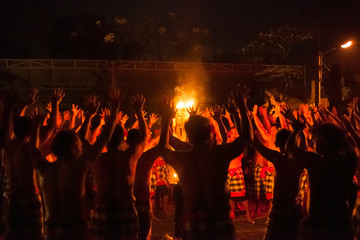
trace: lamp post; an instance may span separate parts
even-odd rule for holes
[[[329,71],[330,69],[325,65],[323,61],[323,57],[329,53],[339,48],[337,47],[336,47],[324,52],[321,51],[321,49],[318,53],[318,78],[316,79],[315,86],[315,106],[318,106],[320,102],[321,96],[321,86],[323,79],[323,67],[324,67]],[[352,41],[348,41],[348,42],[340,46],[342,48],[347,48],[351,46],[352,45]]]

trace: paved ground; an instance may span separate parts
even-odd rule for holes
[[[266,221],[267,219],[267,212],[263,212],[255,218],[255,224],[251,224],[247,222],[244,212],[240,211],[236,211],[236,218],[234,222],[236,233],[236,240],[262,240],[264,235]],[[170,203],[167,217],[162,214],[158,215],[163,217],[158,220],[153,221],[152,230],[152,240],[160,240],[164,239],[164,235],[167,234],[171,236],[173,235],[174,227],[174,220],[173,222],[174,214],[174,205]]]

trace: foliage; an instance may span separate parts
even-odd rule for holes
[[[220,61],[249,63],[256,64],[287,64],[288,58],[295,45],[296,45],[303,41],[312,39],[312,32],[304,28],[293,26],[283,25],[264,33],[259,33],[256,39],[245,44],[234,47],[222,52],[221,51],[217,52],[216,58]]]
[[[203,59],[205,55],[208,42],[209,30],[205,28],[193,27],[189,29],[180,29],[175,13],[170,12],[167,16],[160,18],[152,17],[143,21],[131,21],[125,18],[116,17],[111,20],[101,16],[91,15],[72,16],[64,18],[57,19],[54,24],[53,31],[49,38],[48,46],[52,57],[59,58],[75,58],[137,60],[159,60],[194,61]]]

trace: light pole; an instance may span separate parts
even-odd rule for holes
[[[321,51],[321,49],[318,53],[318,78],[316,79],[315,86],[315,106],[318,106],[320,102],[321,96],[321,86],[323,79],[323,67],[324,67],[329,71],[330,69],[325,65],[323,61],[323,57],[329,53],[339,48],[337,47],[336,47],[324,52]],[[351,46],[352,45],[352,41],[348,41],[348,42],[340,46],[342,48],[347,48]]]

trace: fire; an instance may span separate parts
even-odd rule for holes
[[[177,103],[176,107],[177,109],[181,109],[188,108],[194,106],[194,100],[192,99],[187,100],[189,101],[184,102],[181,100]]]
[[[193,98],[191,98],[184,100],[181,97],[176,104],[177,112],[174,121],[173,120],[174,128],[175,132],[174,133],[178,138],[184,141],[186,140],[186,136],[184,128],[184,125],[188,118],[189,118],[189,114],[187,111],[187,109],[194,106],[195,104],[195,102]]]

